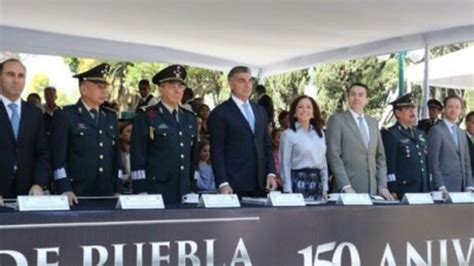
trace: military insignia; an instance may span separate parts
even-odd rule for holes
[[[104,117],[106,115],[104,111],[101,111],[101,113]]]
[[[180,78],[181,74],[181,67],[179,66],[177,66],[175,70],[173,72],[177,78]]]
[[[151,120],[154,120],[156,117],[156,112],[153,110],[148,110],[146,113],[147,117]]]
[[[112,146],[115,146],[115,140],[112,140]]]
[[[419,135],[419,137],[420,141],[425,142],[425,139],[423,135]]]
[[[169,128],[168,125],[167,125],[163,123],[164,124],[161,124],[157,127],[160,129],[168,129]]]
[[[155,130],[153,126],[152,128],[150,125],[149,129],[149,133],[151,141],[152,140],[154,140],[154,134]]]
[[[406,144],[410,142],[410,140],[408,139],[399,139],[399,140],[402,144]]]
[[[82,114],[82,107],[79,107],[78,110],[79,113]]]
[[[162,115],[163,114],[163,110],[160,106],[159,111]]]
[[[85,129],[88,127],[83,123],[79,123],[77,127],[77,129]]]

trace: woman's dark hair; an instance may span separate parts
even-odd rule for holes
[[[209,141],[203,140],[201,142],[200,140],[198,144],[199,150],[200,153],[201,151],[205,146],[210,145]]]
[[[131,121],[127,121],[119,123],[119,134],[121,135],[125,129],[126,128],[130,125],[133,125]]]
[[[271,134],[272,148],[275,149],[280,148],[278,147],[275,146],[273,141],[275,137],[276,137],[278,133],[282,133],[284,131],[280,128],[276,128],[272,130]]]
[[[198,110],[197,115],[200,116],[200,113],[202,109],[207,108],[209,111],[210,113],[210,107],[208,105],[204,104],[200,105],[202,106],[199,106]]]
[[[293,100],[293,101],[290,107],[289,117],[290,123],[290,128],[294,131],[296,131],[295,122],[296,124],[297,120],[295,117],[296,109],[300,101],[304,99],[308,99],[311,103],[313,108],[313,118],[310,119],[310,123],[320,138],[324,137],[323,136],[323,128],[324,122],[321,116],[321,113],[319,108],[317,104],[314,99],[306,95],[302,95]]]

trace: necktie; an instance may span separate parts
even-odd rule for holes
[[[456,126],[452,126],[452,133],[451,131],[457,150],[459,147],[459,141],[457,132],[457,128]]]
[[[14,135],[16,141],[18,138],[19,128],[20,122],[20,118],[18,112],[18,105],[15,103],[11,103],[7,106],[11,109],[12,112],[11,117],[10,119]]]
[[[244,109],[245,113],[246,119],[248,122],[251,128],[252,132],[254,132],[255,128],[255,119],[252,110],[250,108],[250,104],[247,102],[243,104]]]
[[[100,125],[99,124],[99,114],[97,110],[95,109],[91,109],[90,112],[92,115],[92,117],[94,121],[96,126]]]
[[[173,118],[177,121],[175,122],[179,122],[177,110],[175,108],[172,112]]]
[[[362,136],[362,138],[366,148],[368,147],[369,139],[367,131],[365,128],[363,121],[364,121],[364,117],[360,116],[358,118],[359,129]]]

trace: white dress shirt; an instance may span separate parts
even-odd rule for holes
[[[326,142],[324,132],[322,137],[319,137],[311,125],[308,132],[300,123],[296,122],[295,125],[296,131],[290,128],[285,130],[282,134],[280,140],[280,166],[284,192],[292,192],[291,170],[295,170],[307,168],[316,169],[320,169],[323,187],[324,192],[328,190],[328,170],[326,158]]]
[[[20,118],[21,120],[21,113],[22,107],[21,109],[22,103],[22,102],[21,98],[19,98],[15,101],[13,102],[7,98],[3,95],[0,94],[0,98],[2,101],[6,109],[9,119],[11,119],[12,113],[12,111],[9,106],[10,103],[14,103],[18,105],[17,111]]]
[[[354,119],[357,126],[359,127],[359,122],[358,117],[362,116],[363,118],[363,125],[367,133],[367,135],[370,142],[370,133],[369,128],[367,122],[363,113],[362,114],[358,114],[351,109],[349,107],[349,110],[351,113]]]
[[[243,116],[247,118],[245,109],[243,105],[246,104],[248,104],[250,108],[249,108],[255,118],[255,114],[253,112],[253,108],[252,110],[251,105],[248,99],[245,101],[243,101],[232,94],[231,98],[236,104],[241,112]]]

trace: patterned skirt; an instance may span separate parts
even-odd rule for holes
[[[302,193],[305,198],[309,198],[317,200],[321,200],[323,197],[323,189],[322,182],[321,173],[320,169],[313,169],[307,168],[305,169],[291,170],[291,175],[292,189],[293,193]]]

